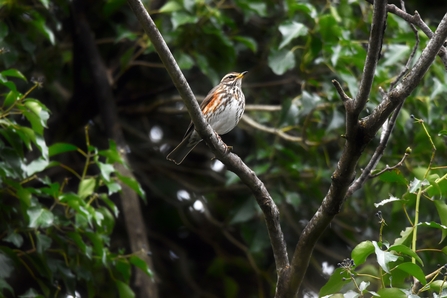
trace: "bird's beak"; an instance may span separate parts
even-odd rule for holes
[[[249,71],[245,71],[241,73],[236,77],[239,79],[243,78],[248,72]]]

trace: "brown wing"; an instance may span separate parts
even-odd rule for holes
[[[213,95],[215,96],[217,95],[216,90],[219,86],[220,85],[217,85],[210,91],[200,105],[200,107],[203,114],[207,109],[207,105],[208,106],[210,102],[212,102]],[[191,121],[186,131],[183,139],[185,139],[194,129],[194,125],[192,121]]]

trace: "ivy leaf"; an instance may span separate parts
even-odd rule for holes
[[[411,276],[413,276],[420,281],[422,285],[425,285],[427,283],[424,272],[422,270],[419,266],[410,262],[406,262],[406,263],[399,264],[395,267],[398,269],[403,271],[407,273]]]
[[[54,216],[52,212],[47,209],[43,208],[35,207],[26,211],[29,217],[29,225],[27,225],[31,228],[46,228],[52,225],[54,220]]]
[[[440,218],[441,224],[445,227],[447,227],[447,204],[444,202],[440,200],[435,200],[434,203]],[[441,229],[442,235],[440,242],[440,243],[446,238],[447,234],[447,228],[443,228],[445,229]]]
[[[124,183],[124,184],[128,186],[133,190],[144,200],[146,200],[146,196],[144,191],[141,187],[139,183],[134,179],[130,177],[127,177],[122,175],[117,172],[118,173],[116,173],[120,181]]]
[[[280,75],[284,74],[287,70],[294,68],[296,63],[295,58],[292,52],[285,49],[281,49],[283,50],[272,50],[268,58],[268,64],[269,66],[276,75]]]
[[[94,178],[89,178],[82,180],[79,185],[78,192],[79,197],[82,199],[84,199],[89,196],[94,192],[96,184],[96,179]]]
[[[180,10],[182,9],[181,5],[176,1],[169,1],[165,3],[159,10],[160,13],[168,13]]]
[[[36,245],[37,251],[40,255],[41,254],[45,251],[50,248],[52,243],[52,239],[49,237],[43,234],[39,233],[36,234],[37,242],[37,247]]]
[[[358,266],[362,264],[366,261],[367,257],[374,252],[374,247],[371,241],[364,241],[360,243],[352,250],[351,257],[354,262],[356,266]]]
[[[1,72],[0,72],[3,76],[8,77],[14,77],[19,78],[25,81],[27,81],[26,77],[19,71],[15,69],[7,69],[9,70],[5,70]]]
[[[13,244],[18,248],[19,248],[22,246],[23,242],[23,238],[21,235],[21,234],[14,232],[16,231],[11,231],[3,240],[7,242],[9,242]]]
[[[107,164],[97,161],[96,163],[100,169],[101,175],[105,181],[110,182],[110,176],[115,170],[112,164]]]
[[[321,297],[329,295],[336,293],[340,291],[342,287],[350,282],[349,274],[341,268],[337,268],[332,274],[328,281],[320,290],[319,297]]]
[[[0,279],[4,279],[9,277],[11,273],[14,269],[13,262],[10,258],[1,252],[0,253]]]
[[[423,267],[424,265],[422,259],[412,250],[407,246],[403,245],[394,245],[389,248],[390,251],[395,251],[409,256],[413,258],[419,262]]]
[[[78,147],[74,145],[66,143],[55,143],[49,147],[49,156],[52,157],[52,156],[66,152],[75,151],[79,148]]]
[[[256,40],[250,37],[242,36],[234,36],[233,39],[243,44],[254,53],[258,52],[257,51],[257,44]]]
[[[380,265],[385,272],[390,273],[389,264],[390,262],[394,262],[398,260],[398,256],[395,255],[387,251],[385,251],[381,250],[376,241],[371,242],[374,246],[378,264]]]
[[[135,296],[135,294],[129,286],[129,285],[118,280],[115,280],[115,283],[118,289],[119,295],[120,298],[134,298]]]
[[[279,49],[281,49],[288,44],[294,39],[299,36],[303,36],[307,34],[308,33],[308,29],[307,28],[304,24],[293,21],[292,22],[288,22],[279,26],[279,30],[281,33],[283,37],[283,39],[280,45],[279,44]]]
[[[149,268],[146,262],[140,258],[136,256],[131,256],[129,259],[130,263],[131,263],[140,269],[146,274],[150,277],[153,277],[153,273],[152,272]]]

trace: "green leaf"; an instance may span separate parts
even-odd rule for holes
[[[322,16],[317,20],[320,28],[319,28],[318,32],[319,32],[322,38],[323,42],[328,43],[336,43],[342,35],[341,27],[339,25],[333,15],[327,14]]]
[[[447,130],[441,130],[438,134],[438,136],[447,136]]]
[[[132,269],[127,259],[118,259],[115,264],[115,268],[116,268],[118,272],[120,272],[123,278],[127,283],[130,279]]]
[[[145,200],[146,198],[146,196],[144,191],[141,187],[139,183],[134,179],[133,178],[124,176],[116,172],[117,176],[121,182],[122,182],[136,192],[141,198]]]
[[[89,196],[92,195],[95,189],[96,185],[96,179],[94,178],[86,178],[80,182],[78,189],[78,196],[82,199],[84,199]]]
[[[177,62],[179,66],[182,70],[186,70],[191,69],[194,65],[195,64],[193,58],[192,60],[191,56],[182,52],[178,52],[175,56],[177,57]]]
[[[59,154],[67,152],[76,151],[78,150],[78,147],[74,145],[66,143],[55,143],[49,147],[49,156],[51,157],[56,155]]]
[[[99,197],[113,212],[116,218],[119,214],[119,211],[114,202],[111,201],[106,195],[102,194]]]
[[[43,130],[44,126],[42,124],[40,117],[34,113],[30,111],[24,107],[23,106],[19,106],[19,108],[25,117],[30,123],[32,127],[32,128],[37,134],[42,135],[43,135]]]
[[[28,177],[34,175],[35,173],[39,173],[43,171],[49,165],[49,161],[47,159],[43,158],[39,158],[34,160],[29,164],[27,165],[26,169],[26,173]]]
[[[4,253],[0,252],[0,279],[4,279],[10,277],[11,273],[14,269],[14,264],[12,260],[6,255]]]
[[[412,250],[407,246],[403,245],[394,245],[389,248],[389,251],[396,251],[396,252],[404,254],[411,257],[415,259],[423,266],[424,266],[422,259]]]
[[[268,64],[269,66],[276,75],[281,75],[285,73],[286,71],[291,69],[295,67],[295,58],[293,52],[284,49],[280,50],[272,50],[269,55],[268,60]]]
[[[257,210],[255,205],[252,200],[246,200],[239,208],[235,210],[235,212],[230,221],[231,226],[232,225],[245,222],[251,219],[257,214]]]
[[[389,252],[381,250],[376,241],[373,241],[372,244],[374,245],[376,257],[377,257],[377,261],[378,263],[385,272],[390,273],[389,264],[389,263],[394,262],[398,260],[398,256],[395,255]]]
[[[52,212],[45,208],[34,207],[31,209],[27,210],[27,213],[29,217],[29,225],[27,225],[31,228],[45,228],[49,227],[53,224],[54,218],[54,216]]]
[[[1,72],[0,72],[3,76],[8,77],[14,77],[19,78],[25,81],[27,81],[26,77],[19,71],[15,69],[7,69],[9,70],[5,70]]]
[[[405,272],[414,277],[420,281],[422,285],[425,285],[427,282],[425,278],[425,275],[422,269],[417,265],[410,262],[405,262],[407,263],[398,264],[396,267],[396,268]]]
[[[308,29],[307,28],[304,24],[293,21],[287,21],[286,23],[282,24],[279,26],[279,30],[281,33],[283,37],[281,44],[279,45],[279,49],[281,49],[288,44],[294,39],[297,37],[306,35],[308,33]]]
[[[70,238],[77,246],[87,258],[91,259],[92,257],[91,250],[87,249],[87,246],[82,237],[78,232],[67,232],[66,234],[68,238]]]
[[[110,176],[115,170],[112,164],[107,164],[97,161],[96,163],[100,169],[101,175],[106,182],[110,182]]]
[[[31,197],[32,197],[31,193],[28,189],[21,187],[18,189],[17,190],[17,195],[19,198],[20,202],[22,202],[25,207],[29,207],[31,204]]]
[[[413,229],[412,227],[407,227],[405,230],[401,231],[400,236],[402,237],[395,239],[394,245],[397,245],[404,244],[407,240],[412,235]]]
[[[354,262],[356,266],[358,266],[364,263],[369,255],[371,255],[374,251],[374,246],[371,241],[364,241],[360,243],[352,250],[351,257]]]
[[[105,162],[112,164],[116,162],[123,164],[124,163],[118,150],[116,144],[113,140],[109,140],[109,149],[106,150],[102,150],[98,151],[98,154],[107,158],[107,161]]]
[[[135,294],[129,286],[129,285],[118,280],[115,280],[115,283],[118,289],[119,295],[120,298],[134,298],[135,296]]]
[[[296,0],[287,0],[288,15],[291,16],[295,15],[295,12],[302,12],[308,15],[310,18],[315,19],[317,16],[317,12],[314,6],[308,3],[297,2]]]
[[[407,294],[402,291],[401,289],[395,288],[382,288],[376,293],[380,295],[379,297],[382,298],[408,298]]]
[[[49,9],[49,0],[40,0],[40,1],[45,8],[48,9]]]
[[[439,293],[444,290],[447,289],[447,284],[444,279],[443,281],[442,279],[440,280],[436,280],[430,283],[429,286],[430,286],[430,290],[434,291]],[[442,295],[441,297],[443,297]]]
[[[36,233],[37,243],[36,247],[39,254],[41,254],[45,251],[50,248],[52,243],[52,239],[49,237],[45,235],[40,233]]]
[[[35,19],[32,23],[36,29],[48,39],[51,43],[53,46],[55,43],[55,39],[54,35],[52,31],[46,24],[46,20],[41,15],[35,14]]]
[[[4,241],[14,244],[17,248],[20,248],[22,246],[23,242],[23,238],[21,234],[17,233],[14,231],[10,231],[7,236],[8,237],[3,238]]]
[[[6,95],[5,100],[3,104],[3,109],[6,109],[13,105],[15,102],[19,100],[21,95],[18,91],[14,90],[12,90]]]
[[[435,200],[434,203],[438,213],[441,223],[445,228],[443,229],[441,229],[442,235],[440,242],[440,243],[446,238],[447,234],[447,204],[443,201],[439,200]]]
[[[3,289],[7,289],[11,294],[12,296],[10,297],[16,297],[15,293],[14,295],[14,291],[13,289],[4,279],[0,279],[0,293],[3,293]],[[7,298],[7,295],[6,296]]]
[[[258,52],[257,51],[257,44],[256,40],[250,37],[242,36],[234,36],[233,39],[243,44],[254,53]]]
[[[408,45],[396,44],[389,44],[386,51],[384,51],[384,59],[382,67],[383,66],[389,66],[397,64],[400,61],[406,60],[410,51],[410,49]]]
[[[379,177],[380,180],[385,182],[392,183],[397,183],[401,185],[408,185],[408,181],[407,180],[402,173],[398,170],[394,170],[390,171],[387,171],[381,174]]]
[[[198,20],[198,18],[187,13],[182,11],[176,11],[171,14],[171,21],[173,26],[173,30],[175,30],[179,27],[185,24],[193,24],[197,22]]]
[[[103,256],[104,252],[104,246],[103,241],[100,236],[96,233],[92,232],[85,232],[85,234],[89,239],[93,245],[93,252],[98,256]]]
[[[169,1],[165,3],[159,10],[160,13],[168,13],[180,10],[182,9],[182,6],[176,1]]]
[[[1,41],[7,36],[9,32],[8,25],[4,22],[0,22],[0,41]]]
[[[140,258],[136,256],[131,256],[129,259],[130,263],[142,270],[144,273],[150,277],[153,277],[153,273],[152,272],[145,261]]]
[[[337,268],[332,274],[328,281],[327,282],[320,290],[319,297],[321,297],[339,292],[343,286],[351,282],[349,276],[348,272],[347,272],[342,268]]]
[[[13,91],[15,91],[17,92],[16,84],[15,86],[14,82],[7,80],[8,79],[4,76],[0,74],[0,83],[7,87],[9,89]]]

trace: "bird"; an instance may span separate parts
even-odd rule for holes
[[[200,106],[202,112],[206,120],[218,135],[226,134],[236,127],[244,112],[245,108],[245,97],[241,88],[242,80],[248,72],[244,71],[240,73],[236,72],[230,72],[223,77],[218,85],[213,88],[207,95]],[[178,146],[167,155],[166,159],[172,161],[179,166],[186,157],[202,140],[202,139],[195,129],[193,122],[191,121],[181,142]]]

